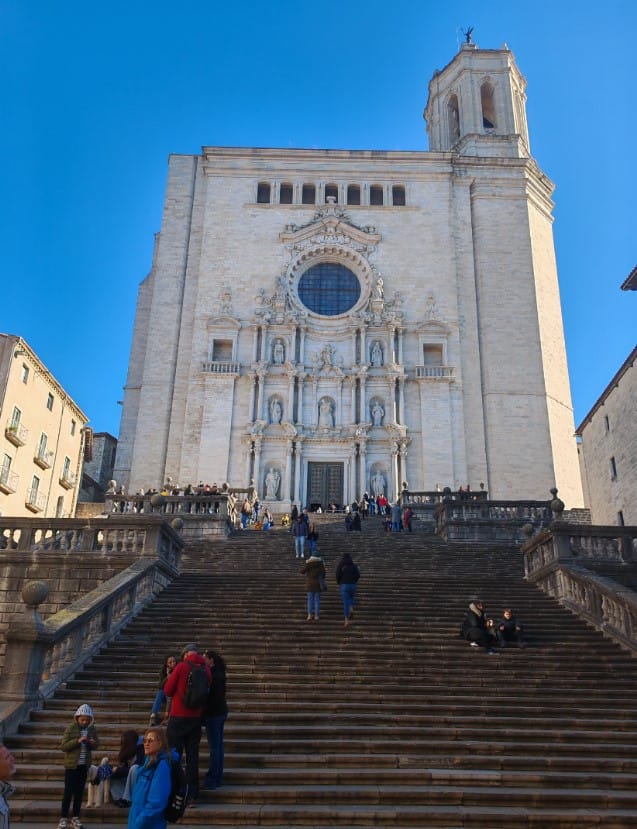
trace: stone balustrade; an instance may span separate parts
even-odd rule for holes
[[[549,501],[513,501],[478,499],[473,500],[459,499],[451,499],[445,497],[435,510],[436,532],[447,541],[470,540],[479,542],[494,541],[510,541],[517,544],[525,539],[523,528],[529,524],[536,531],[549,525],[553,517]]]
[[[616,579],[600,574],[604,568],[618,576],[623,570],[637,572],[637,527],[608,527],[580,525],[557,521],[548,529],[529,539],[522,547],[526,578],[531,582],[633,652],[637,654],[637,595],[634,590],[624,586]]]
[[[1,519],[0,525],[5,557],[17,558],[47,555],[48,550],[57,556],[62,549],[69,557],[78,557],[78,564],[94,553],[104,554],[107,548],[132,559],[128,566],[44,620],[37,609],[46,603],[49,595],[49,586],[45,580],[24,581],[21,589],[22,607],[16,601],[6,632],[6,649],[0,689],[0,721],[2,734],[11,731],[30,708],[37,707],[99,650],[110,641],[162,590],[178,575],[183,543],[178,533],[159,516],[147,516],[143,525],[136,519],[123,519],[114,526],[111,519],[92,519],[87,522],[57,519]]]

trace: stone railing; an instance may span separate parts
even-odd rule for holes
[[[637,593],[615,580],[597,572],[607,566],[609,571],[637,570],[637,527],[607,527],[579,525],[557,521],[546,530],[528,540],[522,547],[526,578],[548,594],[630,650],[637,654]]]
[[[31,709],[41,707],[43,700],[51,697],[58,687],[72,676],[96,653],[110,641],[160,592],[177,576],[183,543],[177,533],[159,517],[148,519],[154,526],[146,528],[143,545],[135,545],[143,537],[135,530],[125,538],[135,559],[129,566],[44,621],[37,608],[48,600],[49,587],[45,581],[27,581],[20,592],[25,606],[14,611],[7,631],[5,661],[0,688],[0,735],[13,731]],[[117,545],[111,531],[125,532],[124,528],[112,528],[108,519],[90,522],[102,524],[102,541],[97,542],[101,532],[98,527],[85,529],[82,539],[91,546],[79,545],[79,528],[70,526],[66,533],[43,528],[33,529],[25,525],[29,519],[22,519],[22,531],[19,536],[6,522],[20,519],[2,519],[3,539],[8,540],[14,552],[57,550],[57,541],[65,545],[69,555],[89,555],[108,538]],[[80,523],[67,520],[64,524]],[[46,522],[33,520],[29,524]]]
[[[454,500],[444,497],[435,512],[436,532],[447,540],[497,541],[519,543],[526,537],[522,529],[528,525],[536,531],[549,525],[553,517],[549,501],[498,501],[482,499],[470,500],[462,499]]]
[[[105,517],[85,519],[39,518],[29,519],[0,517],[0,552],[22,551],[43,552],[55,550],[86,553],[97,552],[118,552],[129,553],[135,556],[160,556],[168,561],[171,566],[177,568],[183,545],[178,535],[167,526],[161,516],[147,516],[143,524],[137,521],[131,516],[119,516],[115,519]]]
[[[240,363],[231,361],[203,361],[202,371],[207,373],[222,374],[231,374],[238,375],[240,372]]]

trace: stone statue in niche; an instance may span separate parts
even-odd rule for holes
[[[371,409],[372,422],[373,426],[382,426],[384,416],[385,412],[383,407],[379,401],[375,401]]]
[[[435,320],[438,316],[438,312],[435,297],[431,294],[429,294],[426,299],[424,317],[429,320]]]
[[[384,281],[382,277],[378,276],[376,284],[377,299],[384,299]]]
[[[277,398],[273,398],[270,403],[270,417],[271,423],[276,424],[280,424],[282,419],[282,407],[280,402]]]
[[[384,476],[380,470],[377,470],[372,477],[370,482],[372,494],[376,497],[380,495],[384,495],[385,491],[385,480]]]
[[[280,339],[274,340],[272,351],[272,360],[274,364],[280,365],[285,362],[285,348],[283,343]]]
[[[224,285],[221,290],[219,296],[219,301],[220,305],[219,309],[221,314],[225,314],[232,315],[232,294],[230,288],[226,285]]]
[[[372,347],[371,352],[371,363],[372,367],[381,367],[383,363],[383,353],[381,344],[377,341],[375,341]]]
[[[276,500],[278,497],[278,492],[280,484],[280,473],[273,467],[271,467],[268,472],[265,479],[266,499],[271,500]]]
[[[319,418],[318,422],[319,428],[329,429],[334,428],[334,419],[332,403],[328,398],[323,398],[319,404]]]

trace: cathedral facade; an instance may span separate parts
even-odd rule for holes
[[[530,155],[525,103],[525,82],[509,49],[483,50],[469,43],[430,81],[426,111],[429,151],[301,150],[205,147],[199,156],[171,156],[161,231],[157,237],[151,272],[141,283],[114,475],[130,492],[172,480],[180,485],[202,482],[247,487],[252,480],[259,496],[280,512],[294,503],[310,506],[349,503],[369,490],[395,500],[405,482],[412,491],[482,484],[494,499],[547,498],[555,485],[567,506],[581,506],[582,499],[553,242],[551,184]]]

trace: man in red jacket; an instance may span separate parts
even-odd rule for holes
[[[197,645],[188,643],[182,654],[182,659],[167,678],[164,688],[165,695],[172,698],[169,720],[167,726],[167,736],[169,747],[176,750],[180,756],[185,750],[186,766],[186,774],[189,790],[189,805],[193,804],[199,792],[199,746],[201,734],[203,706],[195,708],[187,707],[184,698],[188,684],[190,672],[193,667],[203,667],[207,675],[209,688],[212,676],[203,656],[199,654]]]

